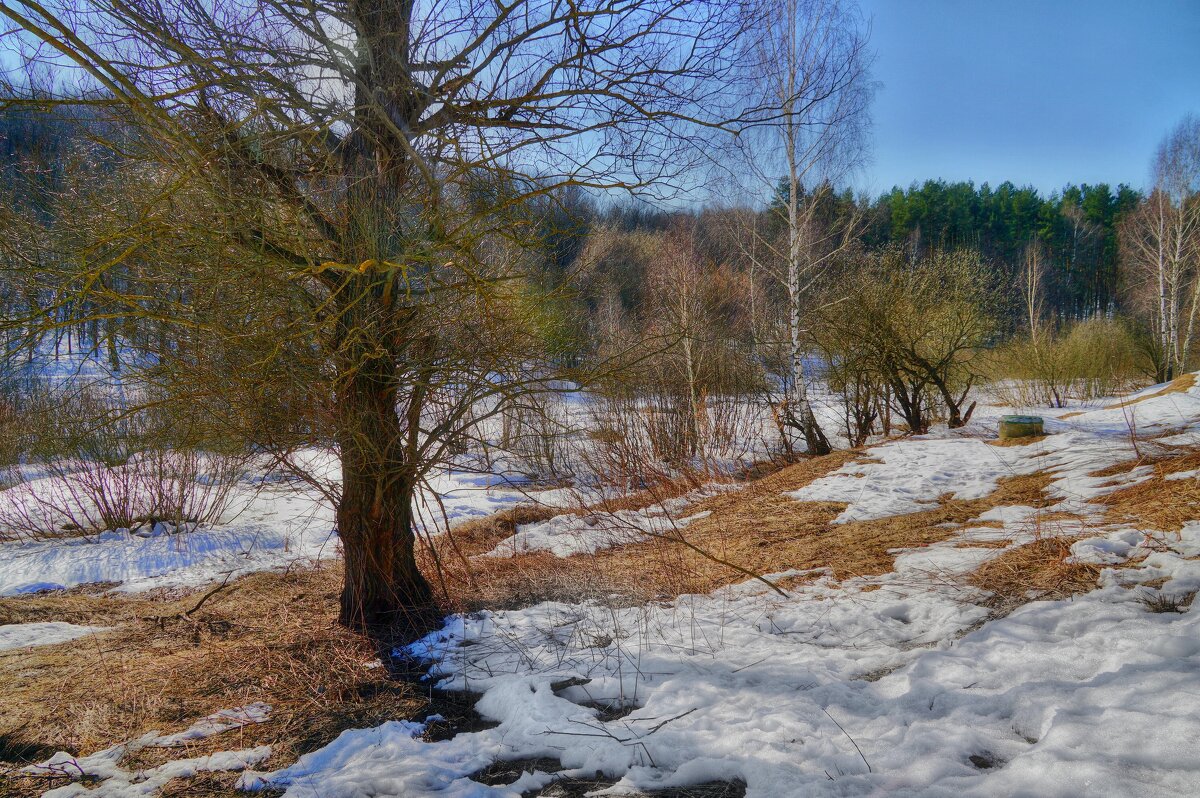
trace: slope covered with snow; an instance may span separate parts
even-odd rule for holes
[[[429,665],[431,679],[443,687],[482,694],[475,709],[498,726],[440,742],[423,741],[421,723],[401,722],[346,732],[333,743],[276,772],[244,775],[244,788],[282,787],[291,798],[346,798],[365,795],[513,796],[560,778],[605,776],[616,782],[607,795],[720,780],[744,782],[748,796],[1189,796],[1200,794],[1200,763],[1192,754],[1200,740],[1200,618],[1195,611],[1151,613],[1146,596],[1183,596],[1200,588],[1200,518],[1175,535],[1147,535],[1136,527],[1103,523],[1095,499],[1148,476],[1144,468],[1116,476],[1091,476],[1097,470],[1197,441],[1200,395],[1191,389],[1048,421],[1049,437],[1024,446],[996,447],[981,440],[996,419],[983,413],[969,429],[884,443],[784,500],[844,501],[843,522],[923,510],[946,493],[962,500],[987,496],[1005,476],[1046,472],[1051,507],[996,506],[934,545],[899,552],[891,573],[835,581],[825,574],[777,573],[773,577],[806,576],[783,597],[755,581],[648,605],[542,603],[522,610],[450,617],[444,629],[400,653]],[[964,578],[981,564],[1041,535],[1070,535],[1075,557],[1104,565],[1099,588],[1070,600],[1030,602],[1005,617],[992,617],[982,592]],[[495,760],[557,761],[506,786],[487,786],[470,777]],[[1038,523],[1041,512],[1066,512],[1050,529]]]

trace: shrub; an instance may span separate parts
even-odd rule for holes
[[[847,411],[852,415],[871,415],[866,408],[883,385],[893,407],[913,433],[924,433],[943,406],[950,427],[961,427],[970,420],[975,404],[967,399],[982,370],[979,355],[995,330],[995,299],[987,269],[974,251],[934,252],[924,260],[909,264],[898,250],[867,256],[843,274],[843,279],[830,287],[830,294],[820,311],[813,336],[828,358],[843,387],[852,388]]]
[[[511,456],[517,468],[533,478],[553,482],[561,482],[572,476],[574,468],[572,453],[573,440],[579,433],[571,421],[569,410],[563,400],[556,394],[541,395],[530,393],[518,402],[504,408],[501,417],[501,433],[500,448]]]
[[[238,481],[250,456],[248,452],[223,450],[218,441],[206,440],[190,419],[173,413],[171,403],[152,404],[130,412],[114,397],[98,389],[87,388],[66,392],[46,392],[26,397],[20,412],[28,431],[23,445],[25,462],[18,470],[26,479],[7,491],[0,506],[0,536],[46,536],[68,531],[86,534],[121,528],[132,529],[165,521],[180,529],[188,524],[219,522],[229,508],[232,490]]]
[[[1143,381],[1145,370],[1137,339],[1127,324],[1117,319],[1095,318],[1053,329],[1048,327],[1009,342],[993,352],[990,369],[995,391],[1000,399],[1015,406],[1039,406],[1064,407],[1071,400],[1088,401],[1129,391]]]

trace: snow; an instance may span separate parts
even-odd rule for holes
[[[90,634],[108,631],[106,627],[84,626],[61,622],[34,622],[18,624],[0,625],[0,651],[67,642]]]
[[[431,659],[441,686],[483,692],[476,710],[501,725],[434,744],[415,739],[416,724],[396,724],[345,733],[337,742],[276,773],[247,775],[246,785],[284,787],[288,796],[335,798],[372,794],[470,796],[516,794],[467,779],[492,760],[548,756],[560,760],[568,775],[609,774],[622,788],[645,789],[724,778],[744,779],[750,795],[1192,795],[1200,785],[1200,764],[1189,754],[1200,737],[1200,618],[1193,613],[1152,615],[1112,576],[1104,588],[1071,601],[1037,602],[959,637],[987,615],[967,589],[929,576],[967,571],[995,550],[957,548],[955,540],[901,556],[894,574],[839,585],[820,579],[784,600],[750,582],[707,596],[685,596],[669,605],[619,609],[600,605],[543,604],[526,610],[455,618],[411,652]],[[1189,583],[1200,577],[1200,564],[1179,553],[1160,552],[1155,571]],[[631,704],[635,712],[614,722],[598,720],[596,705]],[[583,684],[554,691],[551,685],[572,677]]]
[[[400,652],[428,665],[439,687],[481,693],[476,710],[500,725],[438,742],[421,741],[422,724],[398,721],[350,732],[280,771],[243,775],[245,789],[281,788],[289,798],[348,798],[366,795],[511,796],[559,777],[606,775],[617,783],[607,794],[736,779],[745,782],[748,796],[1195,796],[1200,788],[1200,616],[1195,611],[1154,613],[1143,599],[1156,592],[1180,597],[1200,588],[1200,518],[1173,536],[1102,522],[1092,501],[1115,488],[1149,478],[1145,467],[1114,477],[1091,477],[1091,472],[1134,459],[1147,447],[1188,444],[1200,418],[1200,401],[1195,390],[1149,398],[1128,408],[1101,407],[1061,421],[1047,412],[1048,438],[1025,446],[997,447],[983,443],[1001,409],[986,409],[967,429],[879,444],[853,463],[792,494],[793,499],[845,502],[841,522],[923,510],[945,493],[963,500],[987,496],[1004,476],[1050,472],[1049,496],[1078,517],[1041,524],[1041,510],[1021,505],[994,507],[932,546],[897,552],[892,573],[835,581],[827,573],[784,571],[767,578],[805,577],[785,598],[756,581],[643,606],[548,602],[519,610],[451,616],[443,629]],[[1071,536],[1073,558],[1103,566],[1100,588],[1068,601],[1032,601],[1005,617],[994,617],[964,576],[1005,549],[1048,535]],[[579,515],[520,529],[510,548],[540,546],[562,556],[607,544]],[[516,785],[489,787],[468,777],[493,761],[545,757],[560,761],[562,774],[526,774]],[[1128,433],[1135,424],[1140,433],[1167,434],[1173,443],[1135,442]],[[630,528],[660,514],[655,511],[621,523]],[[633,710],[616,719],[600,710],[615,706]]]
[[[201,719],[182,732],[157,737],[147,744],[157,747],[173,747],[183,745],[227,731],[265,722],[270,718],[271,706],[261,702],[254,702],[245,706],[219,711]]]
[[[522,609],[450,616],[442,629],[398,653],[428,667],[431,684],[480,694],[475,710],[497,726],[434,742],[419,739],[426,724],[402,720],[344,732],[332,743],[272,772],[250,772],[270,755],[266,747],[179,760],[137,773],[119,767],[125,753],[149,745],[176,745],[267,719],[271,708],[253,703],[209,716],[174,734],[153,733],[84,758],[60,754],[36,768],[99,778],[92,791],[75,782],[47,794],[107,798],[154,795],[169,778],[209,770],[245,770],[238,783],[244,790],[282,789],[289,798],[360,798],[364,796],[515,796],[563,777],[595,778],[598,772],[617,783],[609,794],[734,779],[745,782],[748,796],[1195,796],[1200,789],[1200,615],[1194,610],[1152,613],[1148,599],[1159,595],[1182,599],[1200,589],[1200,518],[1169,535],[1104,521],[1094,501],[1112,490],[1153,478],[1148,465],[1102,477],[1093,472],[1200,442],[1200,388],[1163,395],[1159,386],[1124,408],[1117,401],[1076,414],[1045,410],[1047,438],[1021,446],[989,446],[997,416],[1010,409],[982,406],[969,427],[887,442],[781,500],[844,502],[838,522],[877,519],[927,509],[946,495],[968,501],[991,495],[1004,477],[1048,473],[1051,507],[996,506],[961,526],[947,525],[948,540],[896,553],[892,572],[837,581],[827,572],[784,570],[766,577],[788,588],[783,596],[754,579],[709,593],[630,607],[619,601],[547,602]],[[256,485],[240,515],[225,525],[144,537],[112,531],[95,540],[0,544],[0,594],[93,581],[121,581],[120,589],[201,584],[233,574],[337,555],[331,509],[312,496],[270,483]],[[1033,601],[1000,618],[966,576],[1007,548],[1057,534],[1072,539],[1071,558],[1102,568],[1099,588],[1064,601]],[[637,511],[565,515],[521,527],[487,557],[544,550],[561,557],[591,553],[685,526],[699,493]],[[499,477],[449,469],[431,481],[451,521],[491,513],[524,498],[519,486]],[[513,785],[488,786],[469,778],[495,761],[557,759],[563,771],[526,773]],[[328,453],[312,452],[313,463],[335,477]],[[423,510],[431,528],[436,503],[429,494]],[[1046,512],[1073,514],[1048,525],[1040,520]],[[17,638],[47,641],[26,629]]]
[[[1046,418],[1048,437],[1030,444],[1004,447],[990,445],[980,438],[993,436],[999,408],[982,411],[967,429],[906,438],[871,448],[862,459],[848,464],[788,495],[797,501],[828,501],[848,504],[835,523],[869,520],[919,511],[936,505],[942,495],[961,500],[980,499],[995,491],[1001,478],[1047,471],[1056,478],[1047,493],[1064,501],[1060,510],[1086,513],[1091,499],[1151,477],[1154,469],[1146,465],[1119,476],[1090,476],[1094,472],[1141,457],[1142,451],[1162,444],[1133,440],[1131,429],[1141,437],[1172,431],[1177,433],[1164,439],[1181,446],[1200,432],[1200,388],[1155,396],[1161,386],[1134,395],[1152,397],[1122,408],[1104,407],[1083,412],[1067,420]]]
[[[261,746],[250,749],[219,752],[210,755],[171,761],[149,769],[130,771],[121,768],[118,763],[125,754],[135,752],[149,743],[148,738],[154,736],[153,732],[143,738],[113,747],[88,756],[76,758],[65,752],[60,752],[45,763],[25,768],[24,772],[32,774],[77,779],[88,777],[100,780],[100,785],[89,788],[76,781],[41,793],[44,798],[148,798],[157,795],[168,782],[177,778],[188,778],[204,772],[240,771],[265,760],[270,754],[271,746]]]
[[[303,756],[291,767],[269,774],[244,773],[238,785],[246,789],[260,789],[267,786],[287,788],[286,795],[316,798],[335,798],[370,795],[417,796],[436,793],[447,796],[487,795],[484,785],[451,787],[460,777],[484,767],[492,761],[495,751],[482,750],[462,737],[435,746],[415,739],[425,726],[405,721],[392,721],[375,728],[345,731],[329,746]]]
[[[166,735],[153,731],[90,755],[77,757],[61,750],[44,762],[22,768],[21,773],[60,780],[66,779],[71,783],[43,792],[43,798],[138,798],[156,796],[167,782],[177,778],[188,778],[204,772],[240,771],[265,760],[270,754],[271,746],[260,746],[249,749],[217,752],[209,755],[168,761],[156,767],[133,771],[120,767],[123,758],[149,747],[171,747],[182,746],[231,730],[268,720],[272,709],[259,701],[245,706],[217,712],[198,721],[184,731]],[[89,789],[78,782],[85,778],[101,782]]]
[[[797,501],[823,501],[845,503],[849,506],[834,521],[840,523],[858,520],[869,520],[919,511],[936,505],[940,497],[947,494],[958,500],[982,498],[995,491],[999,478],[1013,474],[1013,466],[1005,457],[1005,450],[991,446],[978,439],[947,439],[917,438],[894,442],[870,450],[871,461],[851,463],[789,495]]]

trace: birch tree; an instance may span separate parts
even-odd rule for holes
[[[1149,312],[1156,344],[1157,380],[1168,381],[1187,368],[1200,314],[1200,120],[1189,115],[1160,143],[1153,165],[1154,188],[1149,195],[1121,226],[1121,244],[1126,268],[1139,301]]]
[[[854,5],[843,0],[765,0],[763,31],[756,44],[764,108],[770,110],[756,118],[753,135],[744,137],[751,173],[774,192],[770,210],[781,218],[782,239],[771,241],[774,267],[786,293],[788,370],[782,416],[787,427],[802,439],[810,454],[826,454],[832,449],[816,418],[808,390],[805,369],[807,315],[806,304],[816,280],[854,239],[855,220],[847,217],[834,224],[823,224],[818,214],[822,202],[828,200],[836,182],[846,176],[864,157],[864,135],[872,89],[869,77],[868,29]]]

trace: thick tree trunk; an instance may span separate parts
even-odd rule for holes
[[[338,528],[344,549],[345,578],[340,605],[339,622],[352,628],[404,637],[422,633],[431,619],[432,591],[417,567],[415,556],[415,535],[411,505],[411,491],[399,489],[379,503],[375,499],[374,478],[346,474],[344,478],[343,496],[337,511]]]
[[[337,510],[337,524],[344,551],[345,577],[339,620],[345,626],[397,638],[423,633],[433,616],[433,596],[429,585],[418,569],[415,556],[416,533],[412,509],[417,483],[417,471],[406,443],[410,439],[396,409],[395,362],[389,357],[369,356],[358,359],[350,369],[337,396],[340,425],[339,436],[343,473],[342,495]]]
[[[928,430],[928,424],[925,418],[922,396],[923,386],[910,386],[895,378],[892,386],[893,396],[900,408],[901,413],[911,434],[925,434]]]
[[[394,641],[423,633],[434,615],[433,592],[417,566],[413,502],[421,474],[417,441],[421,401],[410,396],[409,405],[414,417],[401,417],[397,402],[401,375],[410,386],[417,381],[401,353],[403,314],[397,302],[393,276],[366,270],[340,288],[339,374],[336,411],[343,472],[342,494],[336,514],[344,552],[345,574],[339,622]],[[420,101],[410,65],[412,0],[364,0],[348,6],[358,38],[355,123],[345,148],[348,216],[352,233],[338,241],[344,263],[403,259],[401,240],[413,210],[405,189],[419,172],[410,149],[395,128],[410,122]]]

